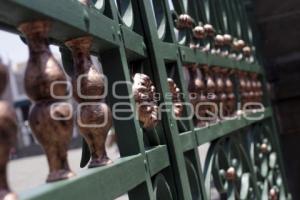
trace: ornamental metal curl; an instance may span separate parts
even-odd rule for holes
[[[281,173],[280,168],[278,164],[278,155],[274,147],[275,146],[272,141],[272,129],[265,123],[261,123],[256,125],[252,129],[248,130],[251,131],[248,138],[249,150],[249,155],[254,166],[255,173],[257,178],[257,186],[260,193],[260,198],[263,199],[269,198],[270,199],[284,199],[288,198],[287,193],[284,186]]]
[[[216,189],[219,196],[220,194],[221,199],[257,199],[258,194],[255,185],[256,180],[254,175],[254,171],[251,163],[249,158],[246,153],[245,149],[236,136],[232,136],[227,138],[222,138],[211,143],[206,159],[204,169],[205,183],[206,193],[209,200],[211,195],[211,190],[214,186]]]

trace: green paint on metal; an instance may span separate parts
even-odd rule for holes
[[[175,121],[170,112],[164,113],[162,121],[154,131],[143,130],[137,118],[125,121],[114,119],[114,127],[117,134],[121,158],[112,165],[95,169],[89,169],[69,180],[44,185],[36,189],[20,194],[20,199],[32,200],[89,199],[99,199],[110,200],[128,192],[130,199],[147,200],[170,199],[179,200],[210,199],[212,177],[218,191],[223,199],[267,199],[271,184],[283,183],[279,190],[281,199],[291,199],[287,189],[279,143],[271,107],[267,107],[261,119],[249,120],[245,118],[222,121],[204,128],[195,128],[192,120]],[[93,37],[92,53],[100,58],[103,68],[103,72],[108,78],[108,91],[112,91],[114,81],[132,81],[132,67],[142,63],[141,70],[152,78],[159,93],[164,95],[169,91],[167,78],[171,76],[184,95],[183,102],[188,102],[188,94],[182,68],[185,64],[204,64],[257,73],[265,80],[260,60],[250,63],[243,61],[236,61],[187,47],[193,38],[191,30],[176,30],[173,17],[188,13],[196,22],[211,23],[216,27],[218,34],[228,33],[235,37],[241,37],[251,45],[254,37],[242,0],[154,0],[124,1],[106,0],[100,1],[94,6],[84,6],[76,0],[65,1],[59,0],[0,0],[0,28],[19,34],[17,27],[21,22],[39,19],[46,19],[52,21],[52,28],[49,36],[52,43],[61,46],[64,67],[68,73],[72,73],[72,61],[63,44],[66,40],[82,36],[89,35]],[[203,174],[197,147],[205,143],[211,143],[208,155],[205,160]],[[109,92],[107,101],[112,108],[115,103],[129,103],[135,112],[134,98],[118,99]],[[225,171],[228,166],[236,167],[238,183],[224,180]],[[273,148],[259,160],[261,153],[258,148],[265,140]],[[131,85],[122,85],[118,90],[118,95],[129,96],[132,92]],[[158,144],[150,146],[143,141],[147,134],[154,134]],[[89,152],[83,151],[83,165],[87,160]],[[161,103],[170,103],[170,99],[166,98],[162,95]],[[263,113],[250,113],[251,118],[259,116]],[[188,115],[191,111],[184,107],[184,115]],[[101,2],[105,2],[103,7],[99,6]],[[266,105],[270,105],[266,96]]]

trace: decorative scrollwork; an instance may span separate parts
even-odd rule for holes
[[[250,156],[252,162],[255,167],[255,171],[257,179],[257,186],[260,193],[261,198],[278,199],[284,199],[287,195],[285,188],[283,184],[282,176],[278,162],[278,156],[274,148],[272,141],[272,135],[271,128],[267,124],[261,123],[263,124],[257,124],[252,127],[251,132],[248,139]]]
[[[232,138],[222,138],[212,143],[209,149],[206,159],[204,170],[206,191],[209,196],[208,197],[209,199],[211,192],[211,188],[215,187],[221,197],[227,199],[257,199],[258,194],[255,187],[255,176],[253,176],[254,171],[253,171],[251,162],[244,149],[242,145],[239,145],[238,139]]]
[[[167,181],[163,175],[161,174],[157,174],[154,180],[153,186],[154,190],[154,199],[157,200],[163,199],[164,200],[173,200],[173,196],[169,185]]]

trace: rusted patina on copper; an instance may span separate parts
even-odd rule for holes
[[[2,61],[0,57],[0,96],[1,96],[5,89],[7,84],[8,79],[8,75],[6,67]]]
[[[173,109],[173,111],[176,117],[181,117],[182,115],[183,110],[183,106],[182,101],[180,95],[180,90],[177,86],[173,79],[169,78],[167,80],[168,82],[169,90],[172,95]]]
[[[193,28],[194,21],[192,17],[190,15],[186,14],[183,14],[179,15],[179,16],[176,21],[176,28],[178,29]]]
[[[10,104],[4,101],[0,101],[0,200],[4,200],[8,199],[13,200],[17,199],[17,196],[13,193],[11,191],[8,184],[7,177],[7,165],[9,161],[9,158],[10,152],[12,148],[15,144],[17,139],[17,122],[16,115],[14,110]]]
[[[196,65],[187,66],[183,67],[186,80],[188,83],[188,89],[190,101],[193,106],[195,112],[198,112],[194,114],[197,116],[197,117],[195,121],[196,125],[199,126],[204,126],[206,123],[199,117],[205,117],[206,115],[206,111],[207,107],[203,106],[199,106],[201,105],[199,104],[207,101],[206,94],[206,89],[204,77],[202,72],[200,68],[195,64]]]
[[[82,103],[87,103],[82,105],[80,110],[77,114],[77,123],[81,134],[88,144],[91,155],[91,160],[88,167],[91,168],[103,166],[113,162],[108,158],[105,146],[107,135],[112,125],[112,114],[110,109],[105,103],[101,102],[105,86],[103,76],[93,64],[90,55],[92,42],[92,38],[87,36],[74,39],[66,42],[65,44],[69,47],[72,52],[75,70],[72,77],[73,93],[77,102]]]
[[[155,87],[152,82],[149,76],[140,73],[136,73],[133,78],[133,84],[132,88],[136,104],[139,120],[143,123],[143,127],[149,129],[153,128],[157,125],[158,121],[158,108],[157,103],[155,99],[155,91],[156,93]]]
[[[30,55],[25,74],[24,82],[26,91],[29,97],[34,103],[33,107],[29,115],[29,124],[35,136],[43,148],[48,159],[49,169],[50,172],[47,179],[47,182],[52,182],[72,177],[75,174],[70,170],[67,159],[67,151],[69,143],[71,139],[73,127],[72,112],[71,108],[64,101],[60,101],[54,98],[52,94],[59,96],[65,96],[67,92],[67,85],[62,83],[62,82],[66,82],[66,77],[62,69],[51,53],[48,44],[47,35],[50,28],[50,23],[47,21],[35,21],[33,22],[24,23],[19,26],[19,30],[26,36],[27,42],[29,49]],[[57,81],[61,83],[53,86],[51,91],[51,84]]]

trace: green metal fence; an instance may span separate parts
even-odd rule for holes
[[[88,169],[71,179],[44,185],[31,191],[19,194],[20,199],[41,199],[46,200],[73,199],[114,199],[127,192],[130,199],[171,199],[210,199],[213,188],[218,192],[221,199],[291,199],[287,189],[276,128],[271,108],[265,91],[264,103],[266,107],[263,118],[254,120],[244,118],[217,122],[206,127],[196,127],[192,119],[179,121],[174,119],[170,112],[163,113],[162,119],[154,130],[143,129],[137,119],[123,121],[114,119],[113,123],[117,135],[121,158],[110,165],[93,169]],[[49,34],[51,43],[60,45],[65,69],[72,70],[69,53],[63,43],[69,39],[90,35],[93,39],[92,54],[99,57],[103,67],[103,72],[108,78],[108,91],[112,91],[113,83],[118,80],[131,81],[131,71],[141,72],[150,76],[160,94],[169,92],[167,78],[171,76],[184,94],[183,101],[189,103],[187,85],[184,77],[183,66],[194,64],[214,66],[248,72],[256,72],[264,81],[264,76],[259,60],[248,62],[243,58],[239,61],[189,47],[190,43],[195,41],[192,30],[200,21],[202,24],[211,23],[218,34],[228,33],[237,38],[242,38],[249,46],[255,46],[253,32],[242,0],[93,0],[90,6],[83,5],[76,0],[0,0],[0,28],[18,34],[17,27],[23,22],[48,19],[53,25]],[[176,22],[181,14],[187,14],[192,17],[194,23],[192,28],[176,29]],[[128,103],[135,105],[134,98],[118,99],[109,92],[108,102],[111,107],[116,103]],[[211,143],[204,163],[200,163],[200,159],[197,147],[207,143]],[[132,88],[128,85],[121,85],[118,89],[123,96],[131,94]],[[170,99],[163,96],[160,103],[171,103]],[[210,44],[209,40],[196,41],[201,45]],[[183,115],[187,115],[192,111],[185,107]],[[262,113],[252,113],[252,117]],[[266,146],[267,150],[262,150],[262,145]],[[172,109],[168,104],[165,109]]]

